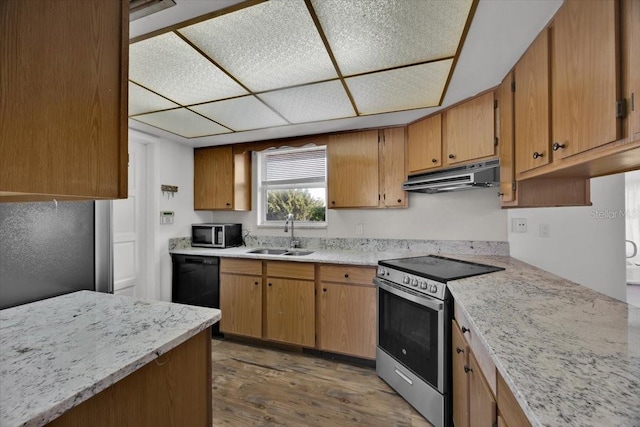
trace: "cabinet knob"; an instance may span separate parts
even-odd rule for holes
[[[533,159],[536,159],[544,157],[544,154],[542,153],[540,153],[536,151],[536,152],[533,153]]]
[[[256,285],[257,285],[260,283],[257,281],[253,283]]]
[[[467,328],[463,326],[462,325],[461,330],[463,334],[470,331],[471,330]]]
[[[504,193],[502,192],[497,192],[497,196],[500,197],[504,196]]]
[[[432,163],[437,163],[437,159],[434,158],[430,161],[432,161]]]
[[[331,201],[332,204],[335,205],[335,201]]]
[[[555,142],[552,146],[553,151],[558,151],[560,149],[564,149],[566,146],[566,144],[561,144],[557,142]]]
[[[465,364],[464,369],[465,373],[472,372],[474,371],[469,367],[466,365]]]
[[[397,203],[401,203],[403,201],[401,199],[397,199]]]
[[[268,286],[271,287],[272,285],[272,283],[268,283]]]
[[[327,292],[327,288],[323,288],[322,290],[323,292]]]
[[[345,278],[349,278],[349,274],[347,273],[345,273],[344,276]]]
[[[226,206],[231,206],[231,203],[228,203],[227,201]]]
[[[459,353],[464,353],[464,350],[458,347],[456,347],[456,351],[459,355]]]
[[[449,154],[448,157],[450,159],[454,159],[455,157],[455,155],[453,154]]]

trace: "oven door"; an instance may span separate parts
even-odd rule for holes
[[[442,301],[397,285],[383,279],[375,278],[373,283],[377,285],[377,301],[378,305],[377,320],[377,346],[412,372],[441,393],[446,393],[444,381],[445,333],[445,305]]]

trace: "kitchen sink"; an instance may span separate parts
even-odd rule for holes
[[[292,250],[282,249],[262,248],[260,249],[256,249],[248,251],[248,253],[255,254],[277,255],[296,256],[301,256],[308,255],[313,253],[312,251]]]

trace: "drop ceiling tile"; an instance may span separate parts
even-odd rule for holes
[[[129,113],[128,111],[129,116],[144,113],[174,108],[179,107],[180,106],[154,93],[131,82],[129,82]]]
[[[134,81],[182,105],[186,105],[232,97],[247,94],[247,91],[174,33],[170,32],[141,41],[130,45],[129,78]]]
[[[353,77],[346,79],[346,83],[354,99],[359,112],[363,115],[428,107],[437,106],[442,95],[453,61],[453,59],[441,61]]]
[[[133,119],[179,135],[188,138],[226,133],[230,133],[230,130],[199,115],[185,108],[141,115],[131,118]]]
[[[286,121],[254,96],[243,97],[226,100],[190,107],[190,109],[210,118],[236,131],[242,131],[286,125]]]
[[[299,123],[310,122],[355,116],[354,110],[340,81],[331,81],[264,93],[258,96],[292,123]]]
[[[366,72],[450,57],[456,53],[472,3],[472,0],[322,0],[311,0],[312,4],[342,73],[346,76]]]
[[[303,0],[272,0],[178,30],[186,37],[252,91],[256,92],[336,78],[337,74],[320,36],[306,7]]]

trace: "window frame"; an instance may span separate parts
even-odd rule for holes
[[[327,187],[328,185],[326,163],[327,159],[327,149],[326,145],[309,145],[302,147],[280,147],[256,152],[257,160],[257,205],[258,207],[256,224],[258,228],[284,228],[285,220],[266,220],[267,208],[267,191],[272,190],[285,189],[301,189],[324,188],[325,204],[325,221],[295,221],[295,228],[320,229],[326,229],[328,226],[328,192]],[[265,163],[268,156],[274,154],[281,154],[285,152],[303,152],[306,151],[324,151],[325,157],[325,165],[324,182],[322,183],[312,178],[285,180],[278,184],[270,184],[265,185],[266,179],[266,170]]]

